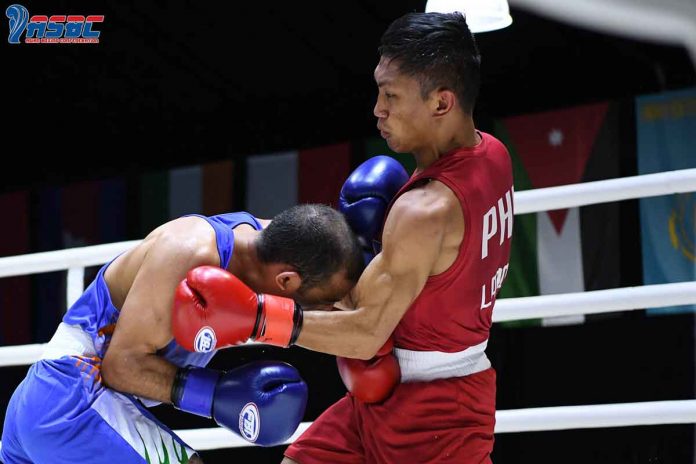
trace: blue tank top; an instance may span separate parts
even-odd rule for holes
[[[79,325],[93,340],[97,355],[102,359],[108,347],[115,326],[119,316],[119,310],[113,306],[109,292],[104,277],[105,271],[113,260],[101,268],[93,282],[89,285],[82,295],[68,310],[63,319],[66,324]],[[234,234],[233,229],[240,224],[247,224],[259,231],[263,228],[255,217],[245,212],[237,212],[208,217],[199,215],[192,215],[206,220],[215,231],[217,247],[219,255],[221,268],[226,269],[232,256],[234,244]],[[167,345],[156,353],[179,367],[192,366],[202,367],[206,366],[216,351],[205,353],[189,352],[177,344],[175,340],[171,340]]]

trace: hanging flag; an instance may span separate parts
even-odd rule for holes
[[[4,345],[15,344],[24,344],[32,342],[32,336],[31,323],[32,319],[31,296],[31,276],[14,276],[0,279],[0,344]],[[3,228],[2,240],[0,240],[0,256],[9,256],[25,254],[30,251],[29,236],[29,195],[27,191],[23,191],[0,195],[0,208],[3,212],[4,217],[9,219],[10,223]]]
[[[202,190],[203,170],[200,165],[172,169],[168,173],[169,177],[168,188],[168,204],[169,220],[175,219],[188,214],[202,214],[203,206],[203,194]]]
[[[298,188],[298,203],[321,203],[336,207],[339,193],[343,184],[350,173],[350,159],[351,151],[349,143],[338,144],[299,151]]]
[[[125,192],[116,179],[106,181],[87,181],[70,184],[62,188],[60,194],[62,248],[71,248],[102,244],[123,240],[123,232],[125,228]],[[84,285],[88,285],[93,279],[101,266],[99,265],[85,269],[84,280]]]
[[[169,220],[169,181],[170,177],[168,171],[155,171],[142,174],[139,180],[138,191],[140,192],[139,199],[139,237],[145,237],[153,230]]]
[[[98,211],[98,243],[102,244],[122,241],[127,240],[127,222],[129,208],[132,206],[128,204],[127,197],[128,193],[126,181],[122,178],[114,178],[99,182],[99,193],[97,209]]]
[[[33,342],[47,342],[53,335],[66,309],[66,272],[55,272],[35,274],[31,276],[32,287],[33,329]],[[58,250],[63,248],[63,221],[61,215],[61,189],[50,187],[41,189],[33,195],[32,204],[32,223],[34,227],[31,229],[33,248],[36,252]]]
[[[285,209],[297,204],[298,194],[298,152],[293,151],[262,155],[255,155],[247,157],[246,186],[246,210],[258,218],[269,219]]]
[[[140,211],[139,226],[140,236],[144,237],[155,228],[173,219],[189,214],[214,215],[233,211],[234,164],[232,160],[223,160],[202,165],[186,166],[164,171],[157,171],[146,173],[140,176],[139,185],[139,207]]]
[[[644,284],[656,284],[696,280],[696,192],[640,199],[640,207]],[[681,169],[696,168],[696,150],[694,146],[696,130],[696,88],[638,97],[636,103],[638,164],[640,175]],[[664,314],[696,311],[696,304],[676,307],[654,308],[648,310],[648,314]]]
[[[209,216],[225,213],[232,212],[234,205],[234,178],[235,166],[233,160],[225,160],[205,164],[202,166],[203,172],[203,186],[202,201],[203,207],[202,214]]]
[[[81,247],[98,243],[98,222],[99,208],[98,181],[87,181],[68,185],[61,189],[60,199],[61,203],[61,213],[63,248]]]
[[[515,222],[509,275],[501,291],[501,298],[564,293],[615,287],[619,284],[618,207],[615,203],[514,216]],[[617,105],[599,103],[561,110],[508,118],[497,123],[495,133],[509,149],[513,162],[515,191],[519,191],[619,177],[619,114]],[[584,321],[583,315],[544,319],[543,325],[565,324]]]

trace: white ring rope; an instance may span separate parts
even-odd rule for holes
[[[677,424],[689,424],[696,423],[696,400],[681,400],[677,401],[666,401],[551,407],[504,410],[496,411],[495,434],[558,430]],[[176,434],[191,447],[199,451],[254,446],[225,428],[215,427],[210,428],[175,430]],[[302,422],[296,431],[284,444],[291,444],[310,426],[312,422]]]
[[[109,261],[121,253],[139,244],[139,240],[75,248],[13,256],[0,258],[0,277],[7,277],[66,270],[71,268],[101,265]]]
[[[683,400],[681,401],[667,401],[613,404],[533,408],[496,411],[495,434],[540,431],[634,426],[643,425],[680,424],[696,423],[696,400]],[[251,446],[248,442],[224,428],[209,428],[205,429],[176,430],[176,434],[196,450],[203,450]],[[305,421],[285,444],[293,443],[312,423]]]
[[[67,307],[69,307],[76,302],[84,291],[84,283],[85,267],[72,267],[68,269],[67,278]]]
[[[493,315],[493,322],[499,322],[559,316],[602,313],[627,310],[696,304],[696,282],[688,282],[652,285],[575,293],[501,299],[497,301]],[[0,347],[0,367],[30,364],[38,360],[46,344],[33,344]]]
[[[493,322],[499,322],[559,316],[602,313],[629,310],[696,304],[696,281],[691,282],[661,284],[572,293],[501,299],[496,302],[493,314]]]
[[[38,343],[40,344],[13,345],[0,347],[0,367],[13,366],[18,366],[32,364],[39,360],[46,347],[47,343]]]
[[[496,412],[496,433],[643,425],[696,423],[696,400],[518,409]],[[494,316],[494,322],[565,315],[597,313],[651,307],[661,307],[696,303],[696,281],[576,293],[505,299],[498,300]],[[696,191],[696,168],[662,173],[524,191],[515,194],[515,215],[637,198]],[[68,269],[68,305],[83,291],[84,268],[105,263],[117,255],[138,244],[140,240],[0,258],[0,277],[6,277],[64,270]],[[250,444],[223,428],[183,430],[175,432],[193,447],[200,450],[249,446]],[[0,367],[24,365],[37,361],[46,344],[27,345],[0,347]],[[310,423],[303,423],[287,443],[290,443],[308,427]]]
[[[552,210],[632,199],[696,191],[696,169],[685,169],[660,173],[581,183],[562,186],[529,190],[515,193],[514,210],[515,215]]]
[[[670,424],[687,424],[696,423],[696,400],[683,400],[633,403],[533,408],[496,411],[495,433],[512,433],[538,431],[560,430]],[[248,442],[224,428],[209,428],[205,429],[176,430],[176,434],[196,450],[203,450],[251,446]],[[292,443],[310,426],[311,422],[303,422],[286,444]]]
[[[515,215],[630,199],[696,191],[696,168],[652,174],[530,190],[515,193]],[[103,264],[136,245],[141,241],[130,241],[29,254],[0,258],[0,277],[6,277],[64,270],[75,267],[85,267]]]
[[[495,433],[529,432],[534,431],[579,429],[634,426],[639,425],[682,424],[689,424],[696,423],[696,400],[682,400],[678,401],[667,401],[589,405],[533,408],[497,411]]]

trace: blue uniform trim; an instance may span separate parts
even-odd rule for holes
[[[207,221],[215,231],[218,250],[220,261],[220,268],[227,269],[233,252],[234,244],[234,233],[232,229],[241,224],[247,224],[253,227],[257,230],[261,230],[262,226],[255,217],[246,212],[236,212],[217,215],[208,217],[196,214],[188,215],[189,216],[199,217]]]

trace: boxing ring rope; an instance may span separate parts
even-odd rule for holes
[[[559,316],[606,313],[611,312],[682,305],[696,304],[696,282],[684,282],[583,292],[527,297],[499,299],[496,304],[492,322],[501,322]],[[26,365],[37,361],[46,344],[31,344],[0,347],[0,367]]]
[[[678,401],[666,401],[570,406],[531,408],[496,411],[495,434],[541,431],[635,426],[696,423],[696,400],[680,400]],[[191,447],[199,451],[252,446],[250,443],[228,430],[220,427],[176,430],[176,434]],[[310,426],[312,422],[302,422],[296,431],[284,444],[290,444],[295,440]]]
[[[496,433],[663,424],[685,424],[696,423],[696,400],[685,400],[601,405],[569,406],[496,411]],[[494,322],[567,315],[598,313],[689,304],[696,304],[696,282],[683,282],[577,293],[501,299],[497,302],[493,318]],[[525,191],[515,193],[515,215],[631,199],[696,191],[696,168]],[[141,242],[129,241],[102,245],[0,258],[0,277],[6,277],[64,270],[68,271],[67,304],[72,304],[84,290],[84,268],[101,264]],[[193,447],[201,450],[251,445],[247,442],[221,428],[176,431],[179,435]],[[30,364],[37,360],[43,350],[44,344],[0,347],[0,367]],[[303,432],[310,423],[302,423],[295,435],[289,439],[288,444]]]
[[[569,208],[580,206],[679,193],[684,193],[696,191],[696,169],[684,169],[652,174],[589,182],[529,190],[515,193],[514,202],[515,215]]]
[[[617,427],[645,425],[688,424],[696,422],[696,400],[682,400],[680,401],[667,401],[552,407],[518,409],[496,411],[495,434],[558,430]],[[177,430],[177,435],[195,449],[200,451],[212,449],[241,447],[250,446],[249,443],[226,429],[217,427],[212,428]],[[308,428],[311,422],[303,422],[295,433],[284,444],[290,444]]]
[[[493,322],[499,322],[549,317],[604,313],[629,310],[696,304],[696,281],[688,282],[650,285],[584,292],[501,299],[496,302],[493,317]]]
[[[696,191],[696,169],[685,169],[659,173],[530,190],[515,193],[515,215],[631,199]],[[67,305],[70,306],[84,290],[83,280],[85,267],[104,264],[117,255],[138,244],[140,240],[122,242],[0,258],[0,278],[55,271],[68,270],[67,287]]]

